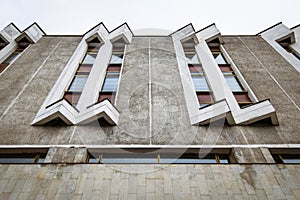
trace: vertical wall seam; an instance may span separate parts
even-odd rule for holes
[[[69,145],[73,139],[76,129],[77,126],[74,126],[71,136],[68,142]]]
[[[6,109],[2,115],[1,115],[0,119],[1,121],[3,117],[7,114],[11,107],[15,104],[18,99],[27,88],[31,82],[42,68],[48,60],[50,57],[58,47],[64,39],[63,37],[56,46],[55,46],[47,57],[39,67],[34,73],[32,76],[27,82],[22,89],[18,94],[12,101],[11,103]]]
[[[148,83],[149,91],[149,95],[148,93],[149,97],[149,133],[150,145],[152,145],[152,84],[151,67],[151,40],[152,39],[148,38],[148,60],[149,68],[148,66],[149,80],[149,85]]]
[[[288,98],[294,105],[297,109],[299,112],[300,110],[299,106],[295,103],[295,102],[285,90],[276,79],[266,67],[258,58],[254,53],[248,46],[240,37],[240,36],[238,37],[239,39],[245,46],[255,58],[266,71],[273,80],[279,87],[284,93]]]

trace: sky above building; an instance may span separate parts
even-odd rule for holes
[[[1,8],[0,17],[0,30],[12,22],[22,30],[36,21],[47,34],[83,34],[98,23],[103,22],[110,31],[126,21],[130,27],[134,32],[142,34],[145,32],[154,33],[166,33],[175,31],[191,22],[196,30],[202,29],[214,22],[223,35],[233,34],[255,34],[279,22],[283,22],[286,26],[291,27],[298,25],[300,22],[300,0],[253,0],[249,1],[233,0],[216,0],[212,1],[190,0],[126,0],[108,0],[104,1],[94,0],[50,0],[46,1],[36,0],[1,0],[0,4]]]

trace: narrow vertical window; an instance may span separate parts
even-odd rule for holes
[[[195,44],[193,39],[190,39],[186,41],[182,43],[182,44],[186,59],[192,79],[198,100],[200,109],[201,108],[211,104],[214,102],[213,96],[206,79],[202,66],[195,50]]]
[[[16,50],[11,53],[0,65],[0,73],[10,64],[19,57],[22,52],[29,46],[30,42],[26,39],[25,38],[23,39],[19,42],[17,47]],[[1,49],[1,44],[0,47]]]
[[[210,43],[208,44],[217,64],[222,72],[223,76],[224,76],[227,83],[239,105],[242,107],[246,105],[252,104],[252,102],[249,97],[247,91],[243,88],[238,79],[236,75],[232,69],[230,64],[227,61],[222,53],[220,49],[220,44],[218,43]]]
[[[81,63],[80,63],[75,75],[70,85],[64,95],[64,98],[74,106],[76,106],[78,102],[84,87],[89,75],[96,58],[100,47],[101,43],[96,41],[92,41],[88,43],[88,48],[86,53]]]
[[[112,55],[108,66],[106,72],[104,80],[101,91],[100,90],[99,95],[98,102],[99,102],[105,99],[109,99],[113,104],[115,98],[116,92],[118,88],[120,73],[123,61],[125,45],[125,43],[123,39],[119,39],[113,43]]]

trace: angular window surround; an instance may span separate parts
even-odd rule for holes
[[[173,39],[176,54],[183,87],[191,123],[192,125],[197,124],[201,125],[209,123],[225,117],[230,125],[247,125],[270,117],[273,124],[278,126],[278,122],[275,110],[269,101],[270,100],[266,100],[259,102],[243,78],[235,65],[221,44],[220,48],[225,58],[229,63],[241,82],[242,86],[248,91],[250,99],[255,103],[246,107],[241,109],[232,92],[216,61],[209,48],[208,43],[213,40],[217,39],[222,43],[221,34],[214,24],[213,24],[195,33],[195,32],[191,24],[170,35]],[[189,72],[187,64],[184,59],[184,51],[181,42],[187,39],[185,38],[193,38],[196,43],[195,49],[202,64],[203,69],[207,77],[208,82],[213,92],[216,102],[209,106],[203,108],[199,110],[197,105],[198,101],[196,96],[192,88],[193,84]]]
[[[299,61],[300,53],[300,25],[297,26],[290,29],[283,24],[279,23],[257,34],[258,35],[259,35],[267,42],[280,54],[300,73],[300,59]],[[283,41],[287,41],[288,40],[289,42],[288,47],[290,48],[293,53],[288,52],[280,43]]]
[[[74,106],[76,106],[79,101],[81,94],[89,75],[97,56],[99,50],[101,45],[101,42],[95,38],[94,41],[88,43],[88,48],[83,59],[81,63],[79,63],[79,66],[73,79],[65,92],[64,97],[66,100]]]
[[[34,23],[27,28],[23,31],[21,31],[12,23],[11,23],[3,29],[0,33],[0,39],[7,43],[5,47],[1,49],[0,54],[0,65],[1,71],[0,69],[0,74],[4,72],[16,59],[11,60],[9,63],[3,63],[20,47],[24,47],[24,46],[28,47],[30,43],[31,44],[35,43],[44,35],[46,35],[42,29],[37,25],[39,24]],[[18,55],[21,55],[21,51],[20,54]]]
[[[234,70],[232,69],[231,64],[232,63],[228,62],[220,48],[221,44],[219,42],[217,38],[215,41],[209,43],[208,45],[215,59],[215,60],[219,67],[229,87],[238,103],[241,107],[252,104],[253,101],[250,99],[248,95],[248,90],[252,91],[251,90],[244,80],[242,76],[240,75],[241,80],[243,80],[245,87],[241,84],[239,79],[237,75],[236,76],[235,71],[238,71],[238,69]],[[255,97],[252,92],[252,98],[255,99],[254,101],[257,102],[256,97]],[[222,50],[225,52],[225,49]],[[247,90],[245,88],[246,86]]]
[[[296,51],[291,47],[292,43],[292,41],[291,37],[288,38],[276,41],[280,44],[280,46],[283,48],[289,53],[296,57],[299,61],[300,59],[300,57]]]
[[[187,40],[183,41],[182,40],[182,45],[190,73],[195,91],[196,93],[200,108],[204,107],[213,103],[214,102],[213,95],[210,89],[204,73],[199,59],[197,54],[195,50],[195,43],[193,38],[188,38]]]
[[[126,23],[109,32],[104,25],[100,23],[85,34],[84,34],[82,39],[77,48],[59,77],[36,116],[33,120],[32,125],[42,125],[54,119],[59,118],[67,124],[70,125],[77,125],[89,123],[103,117],[107,122],[113,125],[118,125],[119,112],[108,99],[98,102],[99,92],[102,86],[105,77],[106,69],[110,60],[112,52],[112,43],[121,38],[125,41],[126,44],[129,44],[133,35],[130,29]],[[70,84],[77,70],[79,64],[83,58],[88,47],[88,43],[94,40],[96,37],[102,44],[86,82],[81,94],[83,98],[79,98],[76,108],[69,104],[63,97],[65,90]]]

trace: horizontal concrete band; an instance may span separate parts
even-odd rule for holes
[[[243,144],[219,145],[136,145],[132,144],[134,145],[0,145],[0,148],[48,148],[53,147],[72,148],[123,148],[300,148],[300,144]]]

